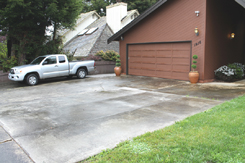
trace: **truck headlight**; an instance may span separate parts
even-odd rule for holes
[[[18,74],[23,72],[23,70],[21,69],[17,70],[19,69],[15,70],[15,73]]]

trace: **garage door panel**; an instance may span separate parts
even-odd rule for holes
[[[171,64],[172,62],[172,58],[157,58],[156,63],[159,64]]]
[[[128,52],[131,54],[131,57],[140,57],[141,55],[141,51],[139,50],[132,50]]]
[[[190,60],[187,58],[173,58],[172,63],[173,64],[187,65],[189,65]]]
[[[190,67],[185,65],[173,65],[172,69],[174,70],[172,71],[185,72],[189,72],[190,71]]]
[[[163,71],[156,71],[156,73],[157,73],[159,77],[164,78],[171,78],[172,74],[171,72]]]
[[[142,62],[138,59],[140,58],[135,57],[130,57],[129,63],[140,63]]]
[[[188,58],[190,57],[190,50],[185,50],[187,49],[183,50],[173,50],[173,57],[177,57]]]
[[[132,75],[149,76],[165,78],[173,79],[188,80],[188,74],[190,70],[190,43],[164,43],[160,44],[149,44],[133,45],[129,45],[128,58],[129,56],[128,65],[128,73]]]
[[[154,50],[145,50],[147,51],[142,51],[141,54],[142,57],[146,57],[150,58],[151,57],[155,57],[156,53]]]
[[[142,66],[141,63],[133,63],[135,64],[130,64],[129,67],[131,69],[141,69]]]
[[[156,56],[158,58],[172,57],[172,50],[158,50]]]
[[[156,59],[154,58],[140,58],[141,63],[150,63],[155,64],[156,63]]]
[[[164,64],[166,65],[162,64],[164,65],[156,65],[156,70],[160,71],[158,70],[163,71],[171,71],[172,67],[172,65],[170,65]]]
[[[188,74],[187,74],[180,72],[174,72],[173,71],[172,76],[174,79],[179,78],[181,78],[183,80],[189,80]]]
[[[146,76],[155,77],[156,75],[156,74],[155,70],[142,70],[141,74],[142,76]]]
[[[156,69],[156,65],[154,64],[141,64],[141,69],[144,70],[155,70]]]

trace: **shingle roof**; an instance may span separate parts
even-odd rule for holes
[[[84,20],[88,17],[94,14],[96,14],[100,19],[100,17],[97,13],[96,11],[91,11],[89,12],[80,14],[78,20],[76,22],[77,25],[83,22],[83,20]],[[65,34],[69,31],[71,30],[69,29],[64,29],[59,31],[59,35],[63,36]]]
[[[66,51],[73,52],[76,50],[75,56],[87,56],[97,40],[100,36],[106,26],[106,17],[101,17],[101,18],[97,20],[86,28],[87,29],[95,28],[98,27],[98,28],[93,34],[89,35],[77,36],[70,41],[64,46],[63,50]]]
[[[127,12],[127,14],[124,18],[123,17],[121,21],[125,20],[126,19],[135,13],[138,13],[136,14],[140,15],[137,9],[133,10],[131,10]]]
[[[108,44],[113,41],[116,40],[118,41],[122,35],[138,23],[146,17],[153,12],[158,8],[164,4],[164,3],[168,1],[166,0],[160,0],[157,2],[143,13],[135,19],[130,23],[128,24],[123,28],[112,36],[107,40]]]

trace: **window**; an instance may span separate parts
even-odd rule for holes
[[[59,63],[65,63],[66,61],[64,56],[60,56],[58,57],[59,59]]]
[[[97,26],[96,28],[92,28],[87,31],[86,35],[90,35],[94,33],[98,28]]]
[[[52,56],[48,58],[43,62],[43,65],[52,64],[56,64],[57,63],[56,56]]]
[[[82,30],[79,34],[78,32],[78,36],[83,36],[88,30],[89,29],[86,29]]]

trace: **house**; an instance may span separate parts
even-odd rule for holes
[[[199,82],[211,82],[214,78],[214,70],[225,64],[236,62],[245,62],[245,0],[191,0],[160,0],[138,17],[108,39],[108,43],[115,41],[119,41],[120,45],[120,53],[123,73],[133,75],[157,77],[172,79],[188,80],[188,74],[191,69],[192,56],[196,54],[198,57],[197,69],[200,74]]]
[[[113,42],[107,45],[107,39],[113,35],[116,32],[122,28],[136,18],[139,14],[137,10],[127,11],[127,3],[118,3],[107,6],[106,11],[106,16],[102,17],[98,16],[95,11],[88,13],[83,14],[82,21],[78,21],[75,30],[68,30],[62,33],[62,37],[66,40],[63,49],[64,51],[68,51],[71,53],[75,53],[74,57],[83,57],[87,56],[91,54],[94,55],[97,51],[104,50],[102,51],[113,50],[119,52],[119,42]],[[91,19],[90,23],[85,24],[85,16],[86,14],[86,19]]]
[[[75,25],[74,30],[67,29],[59,31],[58,35],[62,37],[63,41],[63,44],[66,44],[68,42],[87,27],[97,20],[101,18],[100,17],[96,11],[91,11],[89,12],[80,14],[78,20],[76,22],[76,27]]]

